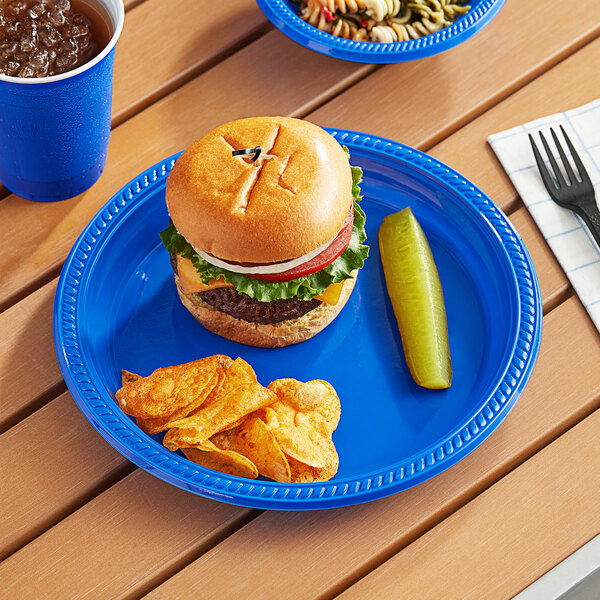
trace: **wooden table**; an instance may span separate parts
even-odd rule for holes
[[[511,0],[485,30],[451,52],[416,62],[378,67],[336,61],[302,48],[274,30],[251,0],[128,0],[125,29],[116,51],[113,131],[106,171],[92,190],[72,200],[51,204],[28,202],[3,190],[0,205],[0,516],[0,597],[14,599],[217,598],[419,598],[510,598],[600,532],[600,337],[486,141],[487,135],[547,114],[574,108],[599,96],[600,32],[596,0],[565,1]],[[263,512],[217,503],[174,488],[130,464],[97,434],[74,405],[58,368],[52,341],[52,302],[61,265],[81,229],[108,198],[141,170],[185,146],[218,123],[253,114],[282,114],[385,136],[422,149],[458,170],[489,194],[509,215],[531,252],[543,291],[544,327],[540,355],[529,384],[504,424],[470,456],[436,478],[395,496],[356,507],[308,513]]]

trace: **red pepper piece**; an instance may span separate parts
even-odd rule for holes
[[[332,13],[330,9],[326,7],[321,7],[321,11],[327,21],[330,22],[334,21],[337,17]]]

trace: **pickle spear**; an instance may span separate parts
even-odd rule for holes
[[[436,266],[427,239],[412,211],[409,207],[385,217],[379,230],[379,245],[387,289],[398,325],[407,364],[416,383],[424,388],[441,389],[450,387],[452,375],[446,316],[441,284]]]

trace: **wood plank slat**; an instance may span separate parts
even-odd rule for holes
[[[55,279],[0,315],[0,338],[3,342],[0,348],[0,433],[13,425],[27,413],[39,406],[54,392],[63,380],[54,351],[52,322],[53,300],[57,282]]]
[[[336,61],[305,49],[275,31],[269,33],[113,130],[106,169],[98,182],[87,192],[75,198],[55,203],[30,202],[13,195],[0,201],[0,235],[3,240],[3,251],[0,257],[0,311],[57,275],[60,267],[80,231],[102,205],[122,186],[147,167],[190,144],[203,133],[226,120],[261,114],[302,115],[373,70],[373,66]]]
[[[248,600],[267,600],[281,598],[283,573],[285,573],[285,590],[291,590],[289,598],[321,599],[333,597],[455,511],[600,406],[600,372],[594,366],[600,359],[600,337],[583,308],[574,297],[553,311],[546,317],[540,357],[528,386],[505,422],[479,447],[453,467],[428,481],[394,496],[359,506],[308,513],[266,512],[151,593],[149,599],[183,597],[194,581],[204,581],[203,592],[210,598],[232,598],[232,591]],[[227,577],[219,576],[229,569],[228,565],[236,565],[236,570]],[[512,501],[519,503],[517,495]]]
[[[112,119],[115,126],[196,75],[212,66],[270,29],[267,19],[255,3],[247,0],[229,0],[225,2],[215,2],[211,0],[147,0],[127,14],[124,31],[116,49],[114,71],[114,95]]]
[[[3,514],[11,517],[0,519],[0,561],[52,525],[92,498],[109,485],[133,470],[134,466],[103,440],[89,425],[69,394],[65,393],[0,437],[0,480],[6,483],[0,486],[0,504]]]
[[[256,515],[255,511],[201,498],[174,487],[138,469],[0,564],[0,576],[4,595],[14,598],[89,598],[114,600],[139,597],[194,557],[199,555]],[[197,581],[191,589],[200,588]]]
[[[600,340],[588,316],[575,297],[550,312],[545,321],[540,358],[524,394],[500,428],[480,447],[452,468],[429,481],[395,496],[360,506],[308,513],[266,512],[157,588],[157,597],[183,597],[201,581],[205,597],[231,597],[232,591],[247,598],[281,598],[281,574],[285,572],[286,590],[302,590],[302,598],[320,597],[348,584],[399,550],[600,406],[600,372],[595,368],[600,359]],[[101,524],[109,519],[112,503],[112,488],[7,559],[0,568],[0,580],[12,583],[11,591],[22,600],[39,597],[47,590],[57,591],[82,564],[94,564],[94,573],[83,570],[98,600],[132,594],[131,580],[145,577],[149,568],[164,559],[164,547],[155,536],[135,541],[139,565],[124,564],[121,575],[116,575],[112,545],[121,546],[115,536],[103,541],[99,531]],[[204,527],[204,520],[195,526],[187,517],[202,500],[188,493],[185,500],[179,499],[180,490],[167,486],[178,499],[171,504],[167,499],[170,494],[158,485],[152,490],[119,495],[124,513],[133,514],[141,502],[149,502],[154,493],[160,493],[162,502],[168,506],[169,537],[194,536],[192,529]],[[53,549],[67,544],[61,559],[33,580],[25,575],[34,567],[39,556],[53,556]],[[86,538],[75,548],[71,539],[79,531],[86,531]],[[77,444],[72,443],[55,452],[77,452]],[[193,552],[179,562],[179,569],[194,559]],[[98,590],[95,584],[110,581],[110,588]],[[136,540],[135,534],[128,530],[121,539]],[[79,467],[76,463],[69,477],[76,479]],[[32,439],[39,439],[43,432],[30,432]],[[226,578],[214,578],[214,573],[228,573]],[[30,489],[25,480],[20,489]],[[55,503],[69,501],[64,497]]]
[[[427,596],[440,600],[456,598],[458,594],[462,600],[478,600],[482,598],[511,598],[600,532],[600,455],[597,451],[597,441],[600,435],[600,411],[596,411],[514,471],[341,595],[340,600],[392,598],[401,590],[402,597],[415,598]]]
[[[597,98],[599,94],[597,78],[588,76],[590,65],[600,64],[600,38],[592,42],[525,87],[521,89],[429,150],[432,155],[457,169],[466,177],[483,188],[505,211],[514,210],[517,199],[517,194],[507,174],[486,140],[489,135],[523,124],[538,118],[578,107]],[[535,164],[531,156],[531,165]]]

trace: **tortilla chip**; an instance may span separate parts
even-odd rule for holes
[[[194,415],[204,406],[208,406],[216,401],[225,380],[227,369],[233,364],[233,360],[228,358],[228,362],[223,365],[218,365],[216,371],[217,380],[215,385],[203,403],[181,418]]]
[[[339,399],[334,389],[327,381],[315,380],[303,383],[293,379],[281,379],[272,382],[267,388],[277,394],[278,401],[258,413],[271,430],[284,453],[306,465],[320,469],[329,468],[339,460],[331,436],[339,421],[341,410]]]
[[[186,408],[194,409],[202,404],[216,383],[214,375],[218,366],[224,367],[231,359],[220,355],[216,355],[181,365],[157,369],[151,375],[126,383],[116,394],[117,401],[124,412],[132,416],[146,419],[167,418]]]
[[[245,457],[240,454],[233,451],[225,451],[218,448],[208,440],[199,448],[186,448],[182,451],[188,459],[195,463],[205,467],[231,475],[253,479],[258,476],[258,471],[255,465]]]
[[[225,379],[218,395],[214,402],[204,405],[192,416],[171,423],[172,429],[168,432],[163,441],[164,445],[172,451],[182,448],[198,447],[216,433],[228,428],[245,416],[276,401],[276,395],[262,386],[257,381],[256,376],[251,366],[242,359],[238,357],[227,370],[225,374]]]
[[[230,425],[227,426],[221,430],[223,432],[228,431],[235,428],[239,426],[245,421],[246,417],[245,415]]]
[[[142,376],[122,369],[122,386],[124,386],[128,383],[131,383],[138,380],[142,378]]]
[[[307,465],[296,460],[291,457],[287,457],[291,473],[291,477],[290,481],[293,483],[311,483],[330,480],[337,473],[339,462],[336,454],[333,462],[322,469],[318,469]]]
[[[214,402],[219,392],[225,378],[225,368],[218,364],[214,375],[215,383],[210,392],[205,399],[198,397],[198,403],[195,402],[167,417],[160,417],[153,419],[149,419],[137,418],[136,421],[139,427],[145,432],[149,434],[155,434],[170,428],[173,422],[194,414],[203,406]],[[228,367],[233,361],[229,359],[229,363],[223,361]]]
[[[319,422],[321,422],[325,431],[332,433],[337,427],[341,414],[341,404],[336,392],[331,384],[322,380],[314,380],[304,383],[294,379],[277,379],[267,387],[276,393],[279,400],[288,404],[297,411],[307,414],[315,411],[320,417]]]
[[[216,434],[210,439],[217,447],[226,450],[232,450],[246,457],[255,464],[260,474],[276,481],[290,483],[290,468],[287,459],[271,431],[262,420],[254,416],[248,416],[241,425],[234,429]]]

